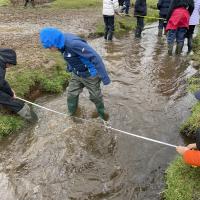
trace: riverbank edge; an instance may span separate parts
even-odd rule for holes
[[[191,167],[185,164],[181,156],[177,156],[175,160],[169,166],[166,171],[166,188],[164,192],[164,200],[170,200],[174,199],[179,200],[195,200],[199,199],[200,193],[200,186],[199,182],[200,178],[200,168]],[[191,116],[180,126],[180,133],[194,140],[196,131],[200,128],[200,102],[198,102],[192,107]],[[194,55],[191,56],[191,60],[193,61],[194,65],[198,70],[197,74],[188,80],[188,92],[194,93],[195,91],[200,90],[200,76],[199,72],[200,60],[200,32],[198,32],[196,37],[194,40]]]

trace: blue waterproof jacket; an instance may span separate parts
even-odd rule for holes
[[[74,73],[79,76],[84,78],[91,77],[99,76],[101,79],[104,85],[106,85],[110,83],[110,79],[107,73],[103,62],[101,58],[94,49],[90,47],[86,41],[75,35],[68,33],[63,34],[62,32],[57,29],[53,28],[44,28],[40,33],[40,39],[42,44],[44,48],[57,47],[62,53],[64,58],[67,62],[68,66],[67,70]]]
[[[167,16],[169,8],[171,1],[172,0],[159,0],[157,6],[158,10],[160,10],[159,14],[161,15],[159,16]]]
[[[147,9],[146,0],[137,0],[135,1],[134,10],[134,16],[138,15],[142,16],[146,16],[147,14]]]

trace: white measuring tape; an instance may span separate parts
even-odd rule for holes
[[[127,135],[135,137],[149,141],[160,144],[167,146],[173,147],[175,148],[178,146],[174,145],[164,142],[157,140],[142,136],[131,133],[114,128],[110,126],[108,126],[104,124],[103,126],[108,129],[114,130],[115,131],[120,132]],[[59,112],[42,106],[29,101],[23,99],[19,97],[15,97],[18,99],[24,102],[28,103],[32,105],[48,111],[61,115],[69,117],[70,116],[65,113]],[[91,122],[91,121],[86,119],[75,117],[74,118],[82,120],[82,121]]]

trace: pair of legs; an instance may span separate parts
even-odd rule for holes
[[[158,32],[158,36],[161,37],[163,32],[163,28],[165,32],[166,24],[167,26],[166,20],[165,20],[167,16],[165,15],[160,14],[159,17],[159,18],[163,18],[164,19],[159,19]]]
[[[124,6],[121,10],[121,12],[124,12],[125,10],[125,14],[128,15],[129,13],[130,4],[130,0],[125,0],[124,2]]]
[[[0,106],[6,107],[7,108],[11,111],[19,115],[25,119],[29,121],[36,121],[37,119],[37,118],[36,114],[32,111],[28,105],[23,103],[23,102],[13,98],[8,94],[2,91],[0,91]]]
[[[195,27],[195,25],[189,25],[189,29],[187,31],[186,36],[187,40],[188,44],[187,42],[188,48],[188,52],[189,54],[192,50],[192,43],[193,35]]]
[[[137,19],[137,25],[135,31],[135,36],[136,38],[140,38],[141,37],[141,33],[144,27],[144,18],[142,17],[136,17]]]
[[[176,54],[179,55],[181,54],[183,46],[184,46],[184,42],[186,31],[187,33],[187,28],[179,28],[175,30],[169,30],[168,33],[167,37],[168,47],[168,54],[171,55],[172,55],[174,42],[176,40],[177,45],[176,48]]]
[[[104,39],[107,40],[112,41],[114,30],[114,14],[113,16],[109,16],[105,15],[103,16],[104,20],[105,28]]]
[[[95,104],[97,111],[100,117],[103,119],[105,118],[104,107],[103,99],[101,91],[100,86],[101,81],[99,77],[97,77],[91,78],[93,77],[83,78],[78,76],[73,73],[72,72],[72,77],[69,83],[67,96],[67,100],[68,110],[70,114],[70,115],[74,115],[77,109],[78,105],[79,95],[83,90],[84,86],[85,87],[88,89],[90,97],[89,97],[91,101]]]
[[[24,8],[25,7],[26,7],[29,2],[29,0],[25,0]],[[33,8],[35,5],[34,0],[30,0],[30,1],[32,5]]]

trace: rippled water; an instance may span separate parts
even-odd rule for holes
[[[174,148],[161,145],[139,139],[106,129],[99,123],[98,119],[93,119],[94,106],[88,99],[88,94],[85,90],[80,98],[80,116],[91,121],[87,123],[75,123],[66,117],[61,116],[38,109],[36,109],[40,120],[34,127],[28,127],[19,135],[8,138],[1,142],[0,152],[0,192],[1,200],[62,200],[66,199],[75,200],[105,200],[109,199],[120,200],[147,200],[159,199],[164,186],[164,171],[176,154]],[[194,100],[192,96],[186,93],[185,89],[186,85],[185,78],[194,72],[192,68],[188,66],[184,58],[168,57],[164,39],[157,40],[156,28],[145,29],[142,40],[135,40],[131,33],[120,40],[115,40],[112,44],[104,42],[102,38],[90,42],[103,57],[112,80],[112,84],[103,88],[104,99],[107,111],[110,116],[110,123],[113,127],[133,133],[173,144],[183,144],[182,140],[178,133],[179,126],[189,114],[189,110]],[[66,112],[66,93],[56,97],[50,96],[38,99],[38,103],[49,108],[62,112]]]

